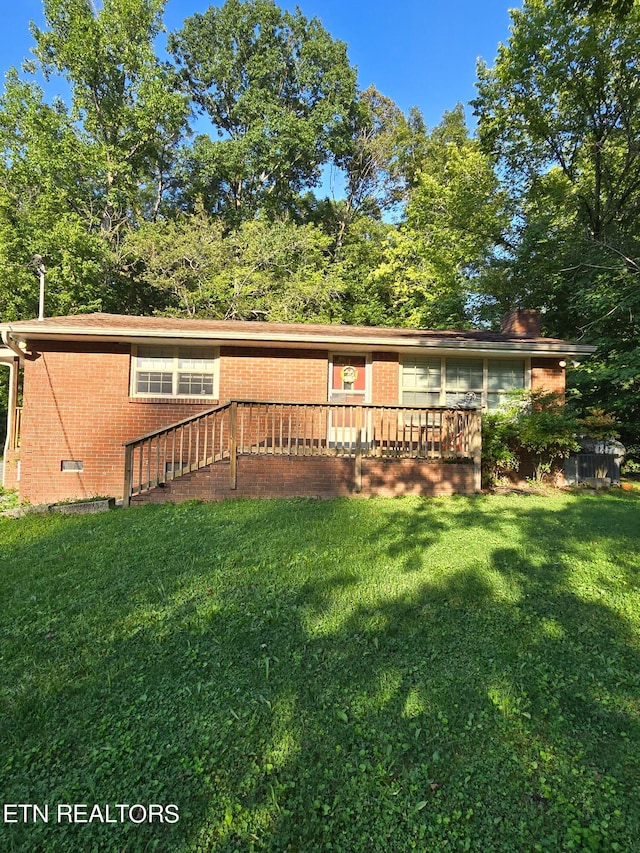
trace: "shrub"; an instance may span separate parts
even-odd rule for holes
[[[554,459],[567,457],[571,451],[579,450],[580,446],[576,438],[578,426],[576,418],[566,406],[559,395],[546,392],[528,392],[516,416],[517,430],[517,439],[521,447],[530,452],[533,458],[535,480],[541,480],[544,474],[550,472]]]
[[[484,487],[493,485],[509,471],[518,471],[520,464],[520,458],[515,449],[516,445],[516,432],[514,420],[504,412],[492,412],[484,415],[482,419],[482,478]]]
[[[485,479],[489,483],[506,470],[519,470],[524,450],[532,455],[535,479],[539,481],[545,474],[550,472],[555,459],[568,456],[571,451],[580,449],[576,437],[578,422],[559,395],[548,392],[526,391],[513,396],[510,402],[496,412],[485,415],[483,419],[483,461],[485,465]]]

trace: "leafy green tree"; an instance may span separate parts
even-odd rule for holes
[[[335,165],[344,173],[345,199],[334,206],[336,225],[335,237],[337,255],[341,251],[345,236],[353,221],[362,215],[377,218],[397,204],[400,193],[400,177],[396,168],[398,138],[405,121],[403,113],[395,103],[371,86],[364,91],[359,92],[350,119],[350,133],[345,136],[342,150],[335,156]]]
[[[513,24],[509,43],[501,45],[493,69],[480,65],[476,105],[481,139],[501,159],[513,182],[523,187],[554,164],[568,181],[583,224],[593,239],[606,240],[634,223],[640,189],[640,154],[637,143],[640,127],[639,92],[637,84],[637,48],[640,31],[640,8],[636,7],[623,23],[606,14],[594,20],[583,14],[568,16],[558,0],[527,0],[521,10],[512,10]]]
[[[637,81],[637,53],[640,40],[640,6],[636,3],[621,17],[605,5],[595,15],[579,10],[569,14],[562,0],[526,0],[521,10],[514,10],[510,41],[500,47],[494,68],[480,67],[476,105],[480,137],[486,149],[498,158],[515,201],[509,252],[498,261],[486,285],[502,308],[518,304],[545,309],[544,322],[547,333],[598,344],[598,352],[573,375],[585,406],[601,405],[617,415],[624,441],[640,443],[638,399],[640,368],[640,292],[637,287],[640,251],[640,90]]]
[[[618,18],[623,18],[630,13],[636,0],[564,0],[564,6],[567,11],[572,13],[583,12],[596,16],[602,13],[611,12]]]
[[[157,214],[166,188],[165,180],[172,153],[186,127],[187,103],[172,72],[156,58],[153,41],[161,30],[165,0],[105,0],[98,12],[90,0],[44,0],[44,11],[48,29],[43,30],[31,25],[36,44],[34,53],[46,76],[55,73],[65,77],[71,88],[72,102],[71,117],[78,125],[78,141],[85,149],[86,159],[91,160],[94,197],[93,218],[98,220],[102,233],[114,241],[122,227],[143,218],[152,218]]]
[[[287,221],[270,223],[260,220],[244,224],[233,240],[236,262],[234,274],[234,295],[239,289],[241,297],[233,302],[230,316],[235,316],[285,322],[333,322],[337,319],[344,288],[339,269],[329,263],[331,240],[318,228],[312,225],[299,226]]]
[[[262,211],[274,217],[291,210],[300,191],[319,183],[320,169],[344,143],[355,100],[355,72],[348,62],[345,44],[333,40],[317,19],[307,20],[298,9],[293,13],[281,11],[272,0],[228,0],[220,7],[212,7],[187,19],[181,31],[171,36],[168,44],[180,68],[195,107],[210,118],[217,140],[201,134],[185,153],[184,173],[187,184],[187,201],[193,205],[196,196],[203,198],[209,211],[221,215],[232,228]]]
[[[226,234],[220,220],[213,219],[201,207],[192,214],[184,214],[171,221],[159,220],[147,223],[129,235],[126,246],[129,263],[137,267],[139,277],[156,295],[155,302],[169,314],[229,319],[287,321],[332,321],[344,289],[338,270],[328,264],[330,238],[315,226],[257,220],[246,222],[233,232]]]
[[[391,238],[383,260],[374,274],[376,278],[386,281],[394,297],[397,318],[403,325],[441,327],[468,324],[467,306],[470,294],[477,288],[476,279],[499,243],[507,223],[504,194],[500,190],[491,159],[481,151],[478,142],[469,136],[462,107],[445,114],[442,121],[425,139],[422,146],[422,164],[412,177],[405,220]]]
[[[37,286],[30,263],[34,252],[43,255],[47,269],[46,313],[61,314],[85,310],[149,311],[151,307],[124,265],[119,246],[126,231],[145,219],[156,217],[166,191],[166,175],[188,113],[187,101],[175,86],[175,77],[156,59],[152,42],[161,27],[162,0],[106,0],[98,12],[89,0],[43,0],[47,29],[33,28],[35,58],[26,69],[34,73],[39,65],[48,80],[53,75],[63,75],[69,83],[72,103],[69,107],[59,99],[47,104],[43,89],[13,70],[8,74],[0,105],[0,310],[5,318],[34,316],[37,309]]]
[[[579,425],[582,433],[593,439],[597,440],[618,439],[620,434],[616,431],[617,423],[614,416],[600,408],[592,407],[587,410],[586,415],[578,420]]]
[[[232,261],[231,244],[223,239],[223,229],[220,222],[213,222],[201,207],[192,214],[185,214],[171,220],[161,219],[145,223],[127,235],[124,252],[129,266],[155,296],[152,300],[161,312],[191,317],[202,316],[221,318],[226,316],[228,301],[226,285],[220,281],[220,276],[229,269]]]
[[[344,285],[344,289],[340,303],[335,305],[335,320],[354,325],[387,326],[397,325],[402,321],[397,311],[396,299],[390,278],[375,273],[384,262],[389,243],[395,233],[395,226],[382,221],[377,217],[359,214],[350,224],[339,255],[339,260],[333,262]]]
[[[406,204],[412,190],[417,185],[419,176],[424,167],[424,163],[429,159],[430,134],[421,112],[417,107],[413,107],[405,117],[395,127],[392,145],[392,155],[389,165],[389,169],[394,183],[393,194],[393,200],[395,204],[402,205]],[[449,113],[445,113],[442,121],[445,122]]]
[[[32,263],[33,254],[40,253],[45,259],[47,270],[47,314],[58,314],[90,309],[99,305],[109,262],[109,251],[96,228],[91,227],[90,209],[92,190],[84,149],[64,105],[59,100],[48,106],[43,99],[43,92],[37,85],[20,80],[15,72],[10,72],[0,102],[0,283],[0,315],[7,319],[19,319],[37,315],[38,305],[38,286]]]

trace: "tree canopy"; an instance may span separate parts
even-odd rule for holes
[[[22,71],[10,69],[0,99],[0,314],[4,320],[35,316],[38,286],[31,258],[41,253],[47,266],[47,313],[60,314],[94,310],[198,316],[441,327],[497,323],[500,313],[518,306],[542,309],[546,333],[596,343],[597,355],[571,374],[584,406],[603,407],[618,414],[624,441],[640,443],[640,330],[637,319],[640,311],[640,84],[637,72],[640,37],[640,4],[626,0],[528,0],[512,13],[512,30],[492,66],[479,65],[475,134],[469,131],[462,105],[455,106],[431,129],[417,108],[404,112],[374,85],[361,90],[345,44],[333,38],[317,19],[280,9],[273,0],[230,0],[187,18],[178,31],[168,34],[166,59],[158,58],[165,0],[53,0],[44,0],[45,27],[32,26],[33,58]],[[48,82],[63,77],[70,91],[67,100],[48,97]],[[321,178],[330,172],[344,191],[337,199],[321,191]]]
[[[500,47],[494,68],[480,67],[476,107],[480,138],[486,150],[498,159],[512,198],[514,214],[510,238],[511,251],[500,258],[486,284],[500,307],[517,304],[543,309],[548,333],[598,344],[598,352],[574,377],[586,403],[604,405],[617,413],[633,442],[640,440],[638,398],[640,370],[640,293],[638,286],[640,247],[640,88],[637,70],[640,39],[640,6],[636,4],[623,16],[604,6],[596,15],[580,10],[568,15],[565,4],[556,0],[526,0],[522,9],[513,11],[512,35],[507,44]]]
[[[346,45],[333,39],[317,19],[307,20],[298,9],[293,13],[281,11],[272,0],[228,0],[224,4],[188,18],[180,32],[170,35],[169,44],[195,107],[210,118],[216,138],[201,134],[189,151],[186,164],[189,172],[196,175],[200,192],[205,192],[209,211],[221,215],[229,225],[236,225],[265,210],[274,215],[290,210],[298,192],[319,182],[320,167],[343,146],[343,139],[355,98],[356,75],[347,58]]]

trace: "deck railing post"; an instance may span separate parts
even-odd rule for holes
[[[130,506],[132,490],[132,470],[133,446],[125,446],[125,453],[124,475],[123,494],[123,507],[127,507]]]
[[[473,460],[474,474],[474,491],[478,494],[481,490],[482,479],[481,474],[482,446],[481,417],[481,413],[477,411],[472,413],[470,433],[470,449]]]
[[[229,418],[229,428],[230,434],[229,438],[230,476],[230,489],[234,491],[237,487],[237,402],[232,401],[230,405]]]
[[[360,493],[362,489],[362,434],[363,418],[362,420],[363,410],[359,405],[356,409],[356,423],[354,472],[354,484],[356,493]]]

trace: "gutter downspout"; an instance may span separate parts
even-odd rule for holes
[[[1,336],[4,344],[15,353],[16,359],[12,362],[7,363],[9,370],[9,384],[6,437],[4,447],[4,452],[5,466],[8,453],[12,448],[12,443],[14,435],[15,421],[15,413],[17,401],[18,370],[24,355],[10,335],[9,331],[3,331]],[[4,488],[6,467],[3,467],[2,485]]]
[[[17,372],[16,368],[18,363],[15,360],[6,364],[9,369],[9,377],[6,434],[3,456],[5,461],[2,472],[2,487],[4,488],[5,484],[6,462],[9,452],[12,448],[13,438],[13,432],[15,425],[16,392],[17,380]]]

